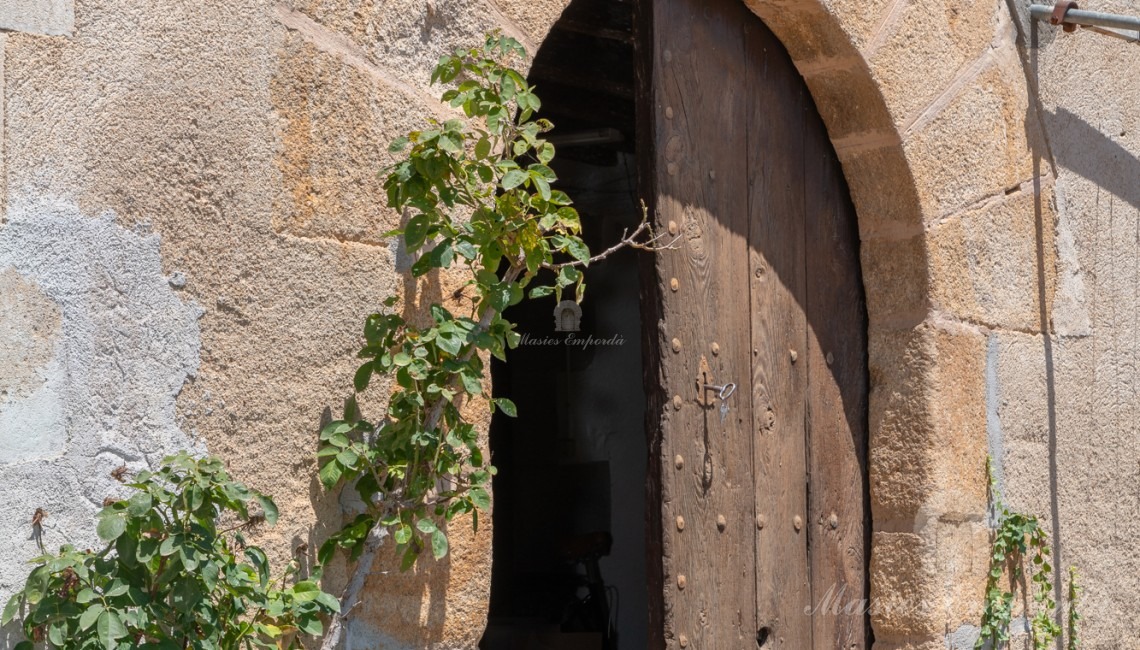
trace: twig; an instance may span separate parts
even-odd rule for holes
[[[665,237],[665,233],[655,235],[644,241],[637,240],[642,233],[647,231],[652,234],[653,230],[648,218],[648,208],[642,201],[642,219],[638,226],[630,234],[627,229],[623,231],[622,237],[619,242],[587,260],[577,260],[560,263],[542,263],[542,268],[557,271],[563,268],[583,266],[603,260],[618,251],[626,247],[653,252],[664,250],[672,250],[676,248],[676,242],[680,239],[680,235],[675,236],[668,244],[661,245],[657,243]]]

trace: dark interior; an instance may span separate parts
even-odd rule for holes
[[[645,483],[647,450],[644,427],[638,252],[626,249],[592,266],[584,273],[587,287],[578,332],[555,331],[555,297],[524,301],[506,313],[526,338],[517,349],[509,351],[507,363],[492,362],[495,396],[511,398],[519,408],[517,419],[495,415],[490,434],[492,458],[499,471],[494,480],[494,549],[489,623],[481,645],[485,650],[643,648],[647,645],[648,613],[645,536]],[[611,0],[573,0],[536,54],[529,79],[543,103],[540,115],[556,124],[548,136],[558,149],[553,166],[560,179],[556,186],[571,195],[582,217],[586,241],[595,253],[613,244],[641,219],[636,185],[633,27],[631,2]]]

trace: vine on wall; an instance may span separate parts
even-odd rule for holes
[[[1014,601],[1019,587],[1026,593],[1032,593],[1033,613],[1029,621],[1029,635],[1035,650],[1047,650],[1062,633],[1054,595],[1056,571],[1052,564],[1049,540],[1037,517],[1013,511],[1004,503],[993,472],[992,459],[988,457],[986,467],[991,503],[997,522],[992,532],[991,553],[980,632],[975,648],[1000,648],[1009,646]],[[1075,568],[1071,567],[1069,587],[1068,649],[1077,649],[1077,622],[1080,618],[1077,609],[1077,588]],[[1032,587],[1026,587],[1025,580],[1027,574]],[[1003,577],[1007,580],[1008,588],[1003,587]]]

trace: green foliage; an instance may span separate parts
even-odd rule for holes
[[[263,520],[272,526],[278,511],[271,499],[231,479],[218,458],[196,459],[184,453],[167,458],[156,472],[140,472],[128,486],[135,491],[128,499],[108,502],[98,515],[97,534],[107,545],[97,552],[64,545],[58,553],[38,557],[23,589],[12,597],[3,611],[3,625],[19,616],[27,639],[16,645],[16,650],[31,650],[34,641],[56,649],[179,649],[298,648],[297,633],[322,634],[321,615],[338,611],[339,602],[309,579],[287,584],[295,572],[293,565],[279,581],[272,582],[267,556],[260,548],[246,545],[240,532]]]
[[[1078,621],[1082,618],[1078,611],[1078,600],[1081,589],[1078,584],[1077,577],[1076,568],[1071,566],[1069,569],[1069,584],[1068,595],[1069,607],[1067,623],[1068,640],[1067,645],[1068,650],[1077,650],[1079,644],[1078,629]]]
[[[342,418],[326,425],[320,433],[319,476],[326,488],[356,489],[368,509],[322,545],[319,557],[325,563],[339,546],[358,558],[374,525],[386,526],[403,551],[403,567],[410,567],[426,547],[438,558],[447,554],[446,522],[468,512],[478,528],[478,510],[489,506],[488,482],[495,471],[479,448],[477,430],[464,414],[483,402],[484,352],[501,359],[521,338],[501,311],[523,299],[528,287],[543,269],[551,271],[552,284],[529,288],[531,297],[561,293],[572,288],[579,302],[585,289],[580,268],[590,262],[590,251],[580,237],[580,217],[566,194],[551,187],[557,177],[549,166],[556,150],[541,136],[553,126],[546,120],[532,120],[541,102],[510,62],[525,56],[523,48],[514,40],[492,33],[481,48],[442,57],[431,79],[448,87],[441,98],[468,118],[436,121],[393,142],[389,150],[403,156],[386,173],[387,205],[407,217],[403,228],[392,232],[416,259],[410,270],[417,278],[435,270],[461,267],[472,277],[465,295],[473,296],[469,313],[455,315],[438,303],[430,307],[430,323],[416,324],[390,311],[369,315],[364,327],[363,363],[354,376],[355,392],[365,391],[375,375],[395,378],[384,415],[377,423],[361,419],[355,399],[349,400]],[[511,418],[516,406],[503,398],[486,402]],[[384,304],[392,308],[399,299],[391,297]]]
[[[1025,571],[1023,567],[1028,564],[1034,604],[1030,630],[1034,650],[1046,650],[1062,632],[1054,617],[1057,605],[1054,599],[1054,569],[1049,559],[1051,552],[1046,533],[1041,527],[1037,517],[1011,511],[1003,502],[992,471],[992,459],[987,459],[987,472],[992,503],[997,519],[991,544],[991,554],[980,633],[975,648],[983,648],[988,641],[994,650],[1008,644],[1013,602],[1018,585],[1024,586]],[[1000,582],[1007,575],[1010,589],[1004,589]]]

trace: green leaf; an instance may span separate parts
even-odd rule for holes
[[[4,608],[2,616],[0,616],[0,625],[6,625],[12,620],[19,609],[21,602],[21,593],[18,592],[9,599]]]
[[[369,361],[361,365],[355,373],[353,382],[356,392],[362,392],[368,387],[373,371],[373,362]]]
[[[389,146],[389,152],[396,153],[403,151],[409,142],[408,138],[404,136],[400,136],[393,140]]]
[[[338,462],[345,467],[350,469],[354,468],[359,458],[358,454],[350,448],[346,448],[339,452],[336,457],[337,462]]]
[[[539,192],[540,197],[544,200],[549,200],[551,197],[551,188],[549,182],[538,176],[532,176],[532,179]]]
[[[320,436],[320,440],[328,440],[338,434],[344,434],[352,430],[353,426],[351,423],[341,420],[331,422],[322,429]]]
[[[441,134],[438,143],[441,150],[451,153],[460,153],[463,149],[463,139],[461,134],[452,132]]]
[[[423,214],[417,214],[408,220],[404,230],[405,245],[409,252],[413,252],[421,247],[426,239],[430,224],[428,217]]]
[[[480,376],[472,372],[465,371],[460,374],[461,382],[465,390],[472,395],[478,396],[482,394],[482,385]]]
[[[553,158],[555,154],[554,146],[548,142],[544,142],[538,152],[538,158],[541,163],[548,164]]]
[[[568,253],[577,260],[587,264],[590,259],[590,253],[588,248],[582,240],[576,237],[570,237],[567,242],[566,247]]]
[[[320,468],[319,473],[319,479],[326,489],[330,489],[339,483],[343,474],[340,464],[336,460],[332,460]]]
[[[517,409],[515,404],[510,400],[506,398],[496,398],[492,400],[495,406],[505,413],[508,417],[517,417]]]
[[[149,493],[145,492],[138,492],[131,497],[128,501],[127,512],[132,516],[139,517],[145,514],[153,506],[153,500]]]
[[[569,266],[564,266],[559,271],[556,283],[559,288],[565,287],[578,281],[581,277],[581,273],[577,268]]]
[[[320,592],[319,586],[314,582],[310,580],[306,580],[297,583],[293,588],[294,594],[294,598],[303,602],[315,599]]]
[[[476,158],[481,159],[486,158],[490,152],[491,148],[491,144],[487,137],[482,137],[476,144],[474,151]]]
[[[323,634],[323,625],[319,618],[307,618],[298,621],[298,628],[303,632],[312,636],[318,637]]]
[[[514,189],[524,183],[530,177],[527,173],[521,170],[515,169],[506,173],[501,180],[501,186],[506,190]]]
[[[446,535],[440,530],[436,529],[431,535],[431,542],[433,555],[437,560],[447,555],[448,549],[448,543]]]
[[[55,623],[48,626],[48,639],[52,645],[59,647],[63,647],[65,643],[66,633],[66,624]]]
[[[469,495],[473,504],[478,508],[486,510],[491,507],[491,499],[488,493],[483,488],[477,487],[469,489]]]
[[[322,591],[316,596],[315,601],[318,603],[329,613],[340,611],[340,603],[335,596]]]
[[[160,548],[160,554],[164,557],[168,557],[174,553],[181,544],[182,540],[180,535],[171,535],[162,541]]]
[[[416,526],[422,533],[426,534],[430,534],[436,531],[437,527],[435,523],[428,519],[421,519],[417,522]]]
[[[97,621],[96,627],[100,641],[106,650],[114,650],[117,646],[116,641],[127,635],[127,630],[123,625],[118,615],[114,611],[108,610],[101,613]]]
[[[265,520],[271,525],[275,525],[278,519],[279,513],[278,509],[275,503],[270,497],[258,494],[255,498],[262,508],[264,512]]]
[[[97,525],[96,532],[100,539],[107,542],[113,541],[119,537],[126,529],[126,519],[122,514],[105,511],[105,514],[100,517]]]
[[[86,630],[90,628],[104,611],[104,606],[100,603],[95,603],[81,614],[78,622],[80,630]]]

